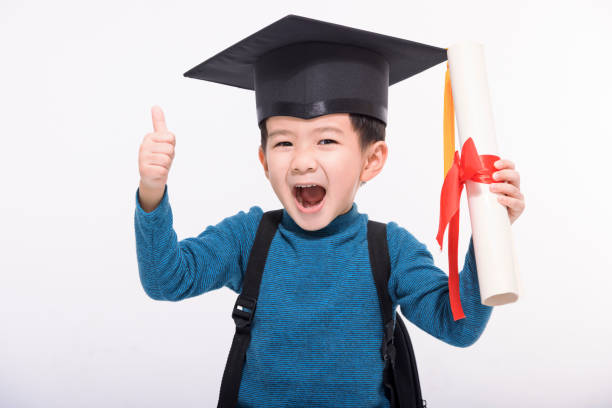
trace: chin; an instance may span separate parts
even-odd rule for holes
[[[292,219],[303,229],[309,231],[315,231],[323,228],[327,226],[331,221],[328,216],[324,213],[319,214],[312,219],[308,219],[308,214],[302,214],[300,210],[294,207],[290,212]]]
[[[327,226],[331,221],[332,220],[327,220],[329,221],[323,223],[317,222],[309,223],[305,225],[301,222],[297,222],[300,227],[305,230],[310,231],[316,231],[321,229]]]
[[[334,219],[330,214],[329,202],[328,204],[326,195],[322,207],[316,213],[305,213],[300,209],[295,201],[295,197],[291,196],[291,204],[285,207],[291,217],[303,230],[310,231],[315,231],[325,227]]]

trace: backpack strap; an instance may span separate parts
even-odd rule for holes
[[[384,326],[384,331],[381,352],[385,365],[383,373],[383,382],[385,394],[389,400],[391,408],[419,408],[426,407],[426,401],[422,399],[417,367],[411,340],[405,325],[400,317],[393,319],[392,304],[388,289],[391,267],[387,241],[386,224],[379,222],[368,220],[368,229],[367,236],[371,267],[379,298]]]
[[[367,235],[369,254],[372,272],[376,286],[380,304],[384,326],[383,341],[381,347],[381,352],[385,365],[383,375],[383,382],[385,389],[385,394],[391,403],[391,407],[398,407],[398,399],[394,384],[393,371],[395,370],[396,356],[396,350],[394,342],[394,320],[392,312],[392,302],[389,295],[387,286],[390,275],[390,260],[388,250],[386,231],[386,224],[376,221],[368,220]]]
[[[232,313],[232,317],[236,325],[236,329],[221,383],[218,408],[232,408],[236,406],[247,349],[251,339],[251,324],[255,312],[261,282],[269,248],[282,216],[283,209],[269,211],[264,213],[258,227],[253,245],[250,252],[246,272],[243,278],[242,290],[235,303]]]

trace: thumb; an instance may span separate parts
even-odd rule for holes
[[[166,124],[164,114],[162,110],[158,105],[154,105],[151,110],[152,114],[152,120],[155,133],[156,132],[162,131],[166,131],[168,130]]]

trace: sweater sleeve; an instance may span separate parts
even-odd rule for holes
[[[461,302],[465,318],[454,321],[450,305],[448,283],[448,275],[434,264],[432,256],[425,245],[420,242],[409,232],[393,221],[386,225],[391,263],[391,274],[388,287],[390,295],[394,303],[399,305],[403,315],[417,326],[440,340],[457,347],[467,347],[476,342],[483,332],[492,313],[493,307],[481,304],[481,300],[472,237],[465,258],[463,270],[459,273]]]
[[[210,225],[196,237],[191,237],[178,241],[176,232],[173,228],[173,218],[168,196],[168,188],[166,184],[161,202],[154,210],[148,213],[143,210],[139,202],[139,191],[136,189],[136,206],[134,218],[137,257],[140,280],[146,294],[153,299],[160,300],[177,301],[202,294],[206,292],[226,286],[235,292],[240,293],[249,255],[263,211],[259,206],[252,206],[248,212],[241,211],[234,215],[224,219],[216,225]]]

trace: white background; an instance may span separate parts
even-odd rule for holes
[[[461,40],[479,40],[484,46],[500,156],[516,162],[527,209],[513,226],[524,293],[517,303],[496,307],[482,337],[471,348],[453,348],[408,323],[417,357],[423,393],[430,407],[612,407],[611,299],[610,143],[612,6],[607,1],[544,2],[440,1],[366,2],[217,2],[191,1],[20,2],[3,0],[0,6],[0,116],[1,120],[0,279],[0,407],[214,407],[234,330],[231,311],[236,295],[226,288],[180,302],[154,301],[146,296],[139,281],[133,221],[138,180],[137,151],[144,135],[152,130],[150,107],[159,103],[178,142],[167,188],[179,239],[195,236],[212,224],[256,204],[267,210],[281,207],[256,157],[259,140],[253,91],[182,77],[184,72],[241,39],[291,13],[443,47]],[[446,250],[440,253],[436,241],[442,173],[442,117],[445,62],[390,88],[387,142],[390,150],[385,170],[360,190],[356,198],[359,211],[378,221],[397,221],[428,246],[438,266],[447,271]],[[459,257],[462,266],[470,232],[467,200],[463,194]]]

